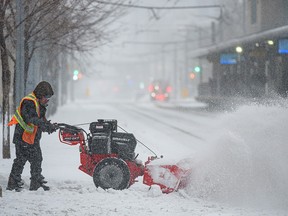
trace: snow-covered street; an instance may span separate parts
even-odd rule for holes
[[[98,119],[118,119],[118,125],[127,131],[134,134],[136,138],[150,148],[158,155],[164,155],[163,160],[175,163],[183,159],[188,158],[193,171],[188,188],[169,194],[162,194],[157,186],[150,188],[142,183],[142,178],[128,189],[121,191],[97,189],[94,185],[92,178],[78,169],[79,163],[79,153],[78,146],[70,146],[60,143],[58,139],[58,132],[51,135],[43,134],[42,142],[43,162],[43,174],[51,187],[50,191],[39,190],[33,192],[28,190],[30,181],[29,164],[27,163],[22,176],[25,182],[25,189],[19,193],[5,190],[15,152],[13,143],[11,146],[11,159],[0,159],[0,184],[3,189],[3,196],[0,200],[0,215],[70,215],[115,215],[119,216],[130,215],[146,216],[151,215],[169,215],[173,216],[196,215],[288,215],[288,171],[287,167],[288,159],[287,131],[288,113],[287,108],[279,106],[270,107],[254,105],[244,106],[233,112],[207,112],[200,109],[173,109],[167,105],[164,109],[159,107],[149,101],[131,102],[104,102],[85,100],[79,100],[59,108],[56,114],[50,118],[52,122],[75,124],[89,123]],[[144,163],[152,153],[138,142],[136,152]],[[89,124],[81,126],[88,131]],[[192,102],[191,106],[198,106]]]

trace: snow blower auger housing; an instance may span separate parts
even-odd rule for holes
[[[149,163],[157,157],[150,157],[144,166],[141,161],[136,158],[135,151],[137,141],[133,134],[120,132],[117,131],[117,120],[111,119],[99,119],[95,122],[90,123],[89,128],[90,133],[88,133],[82,128],[62,123],[58,124],[59,128],[59,140],[63,143],[70,145],[75,145],[80,144],[80,164],[79,169],[85,173],[93,177],[93,180],[96,187],[100,187],[104,189],[112,188],[118,190],[122,190],[127,188],[136,182],[136,178],[144,175],[143,179],[143,183],[150,186],[154,184],[159,185],[161,189],[164,193],[169,193],[178,189],[178,187],[183,176],[182,174],[184,171],[175,165],[171,166],[153,165]],[[163,169],[167,169],[171,173],[167,180],[167,185],[165,182],[165,176],[163,176]],[[176,183],[171,186],[171,175],[173,175]],[[154,176],[156,172],[160,174],[159,178]]]

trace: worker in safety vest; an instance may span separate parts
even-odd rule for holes
[[[51,133],[57,131],[57,124],[53,124],[46,120],[45,115],[49,100],[54,93],[50,84],[45,81],[41,81],[36,87],[33,92],[21,99],[20,104],[8,125],[16,125],[13,140],[14,145],[15,143],[16,157],[14,160],[6,189],[20,191],[24,184],[23,180],[21,178],[25,163],[28,161],[30,162],[30,171],[31,175],[30,190],[36,190],[41,187],[45,190],[51,189],[46,184],[47,182],[41,173],[42,171],[41,165],[43,160],[40,145],[40,141],[42,132]]]

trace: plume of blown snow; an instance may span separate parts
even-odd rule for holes
[[[274,106],[256,105],[244,106],[232,113],[224,114],[218,121],[217,129],[209,133],[209,139],[207,147],[194,156],[194,161],[192,165],[193,172],[190,177],[190,183],[187,191],[191,196],[195,196],[210,200],[216,200],[235,205],[247,205],[257,207],[288,209],[288,189],[287,185],[288,181],[288,146],[287,142],[288,120],[288,109],[283,104]]]

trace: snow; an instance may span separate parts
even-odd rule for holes
[[[287,131],[288,109],[284,106],[245,105],[234,111],[221,113],[205,112],[198,109],[187,109],[188,105],[198,108],[199,104],[193,101],[183,103],[186,109],[181,109],[181,103],[177,102],[178,109],[174,110],[171,106],[176,106],[175,103],[166,103],[165,108],[161,108],[147,101],[110,102],[105,103],[91,100],[79,100],[59,108],[56,114],[50,118],[52,122],[62,122],[70,124],[88,123],[100,118],[116,118],[121,127],[134,134],[136,138],[164,158],[156,162],[174,164],[180,161],[193,170],[187,189],[169,194],[162,194],[157,185],[150,188],[142,183],[142,178],[128,189],[121,191],[105,190],[95,187],[92,178],[78,169],[79,163],[79,151],[77,146],[69,146],[59,142],[57,133],[50,135],[44,134],[42,139],[43,165],[43,174],[51,187],[51,191],[29,191],[29,164],[26,165],[22,176],[25,182],[25,189],[19,193],[5,190],[8,178],[15,153],[14,144],[11,145],[12,159],[0,159],[0,184],[3,189],[3,196],[0,200],[0,215],[116,215],[120,216],[129,215],[174,215],[207,215],[211,216],[222,215],[288,215],[288,171],[287,167],[288,159]],[[136,149],[140,160],[145,161],[153,154],[139,142]],[[82,125],[84,129],[88,130],[89,125]]]

